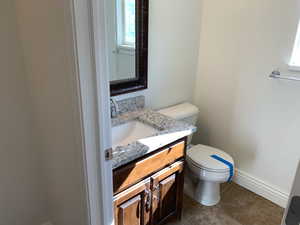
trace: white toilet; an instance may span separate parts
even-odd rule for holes
[[[220,200],[220,184],[229,181],[234,174],[234,162],[231,156],[221,150],[211,147],[203,145],[191,145],[191,137],[188,138],[187,161],[188,168],[186,171],[185,188],[185,192],[198,202],[207,206],[212,206],[217,204]],[[196,125],[199,111],[197,107],[189,103],[183,103],[171,107],[160,110],[159,113],[166,115],[175,119],[184,121],[191,124]]]

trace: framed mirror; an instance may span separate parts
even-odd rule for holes
[[[107,0],[107,31],[108,35],[107,39],[108,47],[108,57],[109,71],[111,96],[113,96],[145,89],[147,88],[148,53],[148,24],[149,4],[149,0]]]

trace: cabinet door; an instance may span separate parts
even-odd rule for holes
[[[150,179],[147,179],[119,194],[114,197],[114,207],[115,225],[150,225],[150,220],[151,200]]]
[[[183,170],[184,163],[180,161],[175,163],[152,176],[151,178],[152,200],[152,220],[151,225],[158,225],[163,223],[172,218],[180,219],[181,218],[183,190],[184,181]]]

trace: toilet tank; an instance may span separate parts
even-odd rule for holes
[[[175,119],[178,120],[180,120],[195,126],[198,118],[199,110],[195,105],[185,102],[187,103],[183,103],[169,107],[159,110],[158,112],[165,115]],[[188,145],[192,144],[191,143],[192,135],[190,135],[188,139]]]

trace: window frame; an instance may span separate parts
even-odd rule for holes
[[[289,66],[289,70],[294,71],[300,71],[300,21],[299,21],[297,29],[296,37],[294,43],[292,54],[288,65]],[[296,58],[299,58],[296,63],[295,57]]]

